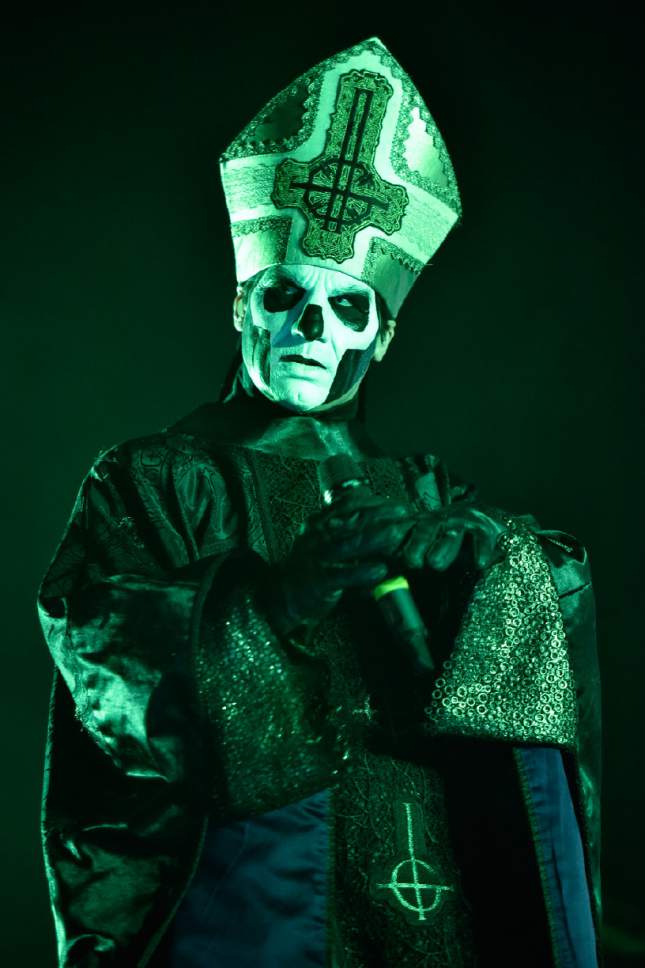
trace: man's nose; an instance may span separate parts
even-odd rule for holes
[[[310,341],[319,338],[322,334],[324,330],[324,322],[322,308],[315,304],[310,303],[306,307],[299,320],[296,328],[306,340]]]

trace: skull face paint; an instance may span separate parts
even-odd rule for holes
[[[325,410],[351,399],[357,391],[374,355],[379,329],[378,315],[374,290],[366,284],[338,271],[307,265],[275,265],[264,270],[252,288],[242,326],[242,355],[247,370],[254,384],[268,399],[294,411],[305,412]]]

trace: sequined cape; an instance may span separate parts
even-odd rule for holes
[[[580,828],[595,932],[601,921],[599,856],[600,700],[592,584],[586,550],[572,535],[541,529],[533,517],[484,509],[506,526],[504,559],[483,573],[472,571],[465,555],[443,574],[411,576],[413,591],[430,629],[438,675],[419,683],[384,656],[381,674],[369,679],[359,661],[342,661],[355,619],[350,609],[337,608],[312,637],[279,639],[263,611],[262,589],[269,565],[285,555],[300,523],[320,502],[314,462],[269,454],[173,429],[120,444],[100,454],[82,484],[64,534],[38,593],[39,616],[55,667],[50,709],[42,816],[43,847],[61,966],[144,965],[151,961],[194,874],[208,822],[258,815],[326,789],[338,791],[337,838],[352,789],[360,791],[366,769],[378,765],[382,775],[421,776],[441,760],[454,763],[454,742],[476,774],[480,750],[508,751],[534,844],[554,952],[558,913],[549,906],[549,872],[531,791],[531,749],[560,749]],[[478,499],[473,488],[451,476],[437,456],[423,454],[405,458],[375,457],[363,462],[374,492],[428,508]],[[398,965],[431,964],[411,948],[392,953]],[[345,889],[351,890],[367,872],[347,869]],[[402,780],[400,802],[413,801],[412,784]],[[350,952],[352,926],[349,914],[342,929]],[[347,968],[361,965],[359,952]],[[431,747],[439,759],[425,758]]]

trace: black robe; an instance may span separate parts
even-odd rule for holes
[[[292,418],[267,401],[235,395],[225,403],[206,404],[167,430],[125,442],[100,454],[83,482],[68,525],[39,591],[38,608],[45,637],[55,663],[42,813],[44,852],[62,967],[163,964],[178,910],[194,880],[209,831],[302,803],[328,791],[327,932],[320,961],[348,966],[504,964],[582,966],[597,943],[601,911],[599,865],[600,701],[592,586],[586,551],[572,535],[541,529],[535,519],[482,506],[473,488],[451,476],[436,455],[388,458],[372,442],[350,407],[335,417],[348,449],[358,449],[374,492],[430,509],[469,500],[507,527],[506,557],[481,574],[471,567],[467,546],[446,573],[423,571],[407,576],[427,625],[438,670],[432,681],[417,679],[391,646],[370,602],[348,595],[311,636],[280,639],[261,606],[270,564],[284,557],[300,524],[321,502],[316,479],[316,455],[301,457],[311,418]],[[435,887],[422,903],[408,905],[383,877],[405,859],[400,833],[405,803],[417,819],[411,852],[432,871]],[[564,816],[554,809],[555,791],[576,821],[584,860],[584,884],[567,885],[568,846],[558,847],[552,835]],[[438,911],[435,918],[418,915],[425,905]],[[286,419],[300,432],[285,435]]]

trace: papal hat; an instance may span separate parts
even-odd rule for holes
[[[460,217],[461,205],[454,172],[445,144],[415,84],[380,40],[374,36],[314,66],[274,97],[231,143],[220,159],[221,177],[230,218],[238,283],[244,282],[263,269],[274,264],[308,264],[341,271],[372,286],[381,295],[394,318],[418,276]]]

